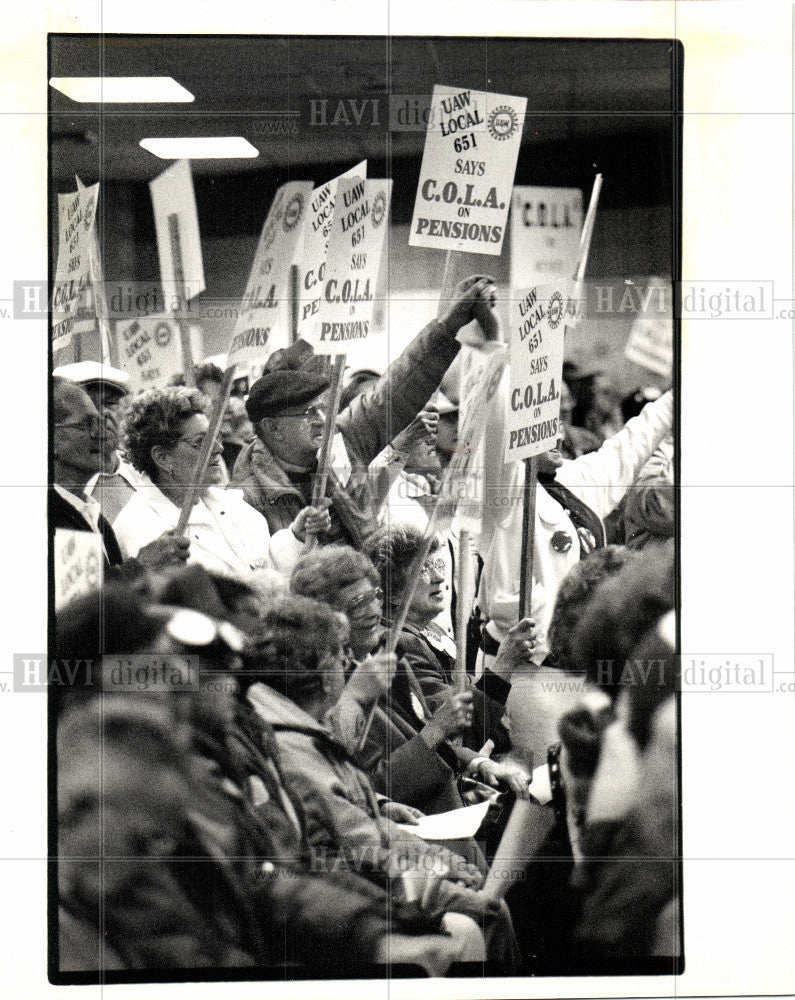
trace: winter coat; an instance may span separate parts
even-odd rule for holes
[[[432,395],[459,350],[459,345],[442,323],[433,321],[420,332],[377,383],[353,400],[337,417],[339,457],[333,461],[335,472],[329,479],[326,495],[331,498],[332,529],[323,539],[327,542],[342,542],[361,549],[365,540],[378,526],[377,492],[368,468],[373,459],[407,426]],[[309,500],[310,478],[289,473],[262,441],[256,440],[243,449],[236,462],[232,479],[233,485],[242,489],[246,500],[267,518],[272,533],[288,526]]]

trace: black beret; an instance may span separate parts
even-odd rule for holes
[[[246,404],[246,409],[251,420],[255,423],[267,417],[278,416],[283,410],[308,403],[324,392],[330,385],[329,377],[314,371],[302,369],[297,370],[284,369],[265,373],[252,386]]]

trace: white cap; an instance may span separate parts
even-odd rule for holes
[[[94,383],[105,383],[116,388],[121,392],[127,394],[130,378],[128,372],[94,361],[83,361],[57,367],[53,371],[53,376],[63,377],[84,386]]]

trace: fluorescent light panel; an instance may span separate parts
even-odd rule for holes
[[[194,95],[170,77],[68,77],[64,78],[51,78],[49,82],[52,87],[74,101],[82,103],[186,103],[194,101]]]
[[[233,136],[229,137],[184,137],[162,138],[145,138],[140,141],[140,146],[162,159],[199,159],[222,158],[251,158],[259,156],[259,151],[243,137]]]

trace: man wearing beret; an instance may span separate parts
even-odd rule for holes
[[[488,292],[493,279],[474,275],[458,284],[442,317],[426,326],[380,379],[339,413],[327,494],[331,501],[331,530],[319,541],[349,544],[360,550],[365,540],[377,527],[376,506],[367,466],[415,417],[432,395],[461,347],[455,335],[475,318],[488,330]],[[262,377],[252,386],[246,406],[258,437],[240,453],[233,472],[233,485],[243,489],[246,500],[266,517],[272,533],[290,524],[301,509],[309,504],[325,419],[325,395],[331,380],[307,356],[307,345],[300,342],[272,357]]]

